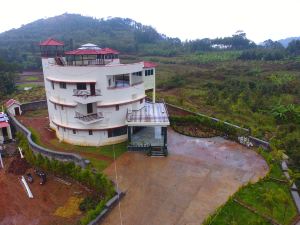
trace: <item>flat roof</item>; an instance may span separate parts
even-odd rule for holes
[[[168,113],[166,107],[164,103],[154,103],[146,102],[144,107],[139,110],[133,110],[128,112],[126,124],[130,126],[166,126],[170,125],[170,123],[168,117]]]

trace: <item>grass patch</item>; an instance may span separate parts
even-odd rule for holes
[[[218,214],[212,217],[212,221],[208,221],[203,224],[207,225],[209,224],[220,225],[228,224],[233,225],[264,225],[271,224],[263,218],[259,216],[247,209],[241,206],[235,202],[231,199],[225,204],[225,206],[221,208]]]
[[[297,213],[294,203],[290,195],[289,190],[289,186],[284,184],[268,180],[263,180],[255,184],[250,185],[245,188],[241,189],[235,196],[242,201],[258,210],[261,213],[269,216],[273,218],[277,221],[282,224],[290,224]]]
[[[38,87],[39,85],[35,83],[21,83],[23,84],[18,84],[17,87],[19,90],[24,90],[24,88],[28,87],[35,88],[33,87]]]
[[[89,159],[91,163],[91,167],[92,167],[98,171],[98,172],[102,172],[105,168],[107,168],[110,163],[106,161],[93,158],[94,157],[87,157],[88,161]]]
[[[290,224],[297,214],[297,210],[290,193],[289,184],[282,182],[272,180],[270,177],[278,179],[285,180],[282,170],[281,170],[279,162],[274,159],[271,153],[259,149],[259,152],[268,163],[270,169],[268,174],[265,178],[254,184],[250,184],[242,188],[229,199],[225,205],[224,205],[213,215],[207,218],[204,224],[216,225],[221,224],[272,224],[265,220],[261,215],[264,215],[269,217],[281,224]],[[231,200],[235,198],[238,199],[256,210],[260,215],[256,214]]]
[[[73,196],[68,199],[64,206],[57,208],[55,212],[54,213],[55,217],[56,216],[67,218],[70,218],[76,215],[80,215],[81,213],[80,209],[79,211],[79,206],[80,204],[83,200],[83,198],[75,197]]]
[[[40,79],[38,77],[34,76],[26,76],[24,80],[27,81],[37,81]]]

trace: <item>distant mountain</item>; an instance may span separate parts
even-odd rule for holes
[[[290,37],[288,38],[287,38],[279,40],[277,41],[279,42],[285,47],[287,47],[290,42],[294,40],[300,40],[300,37]]]
[[[6,45],[13,48],[13,44],[24,44],[26,48],[32,44],[36,45],[40,41],[50,37],[56,38],[66,42],[67,46],[72,38],[74,46],[76,46],[87,42],[91,42],[102,46],[108,46],[117,48],[126,51],[132,51],[136,50],[136,45],[146,43],[154,43],[165,40],[166,36],[158,33],[155,29],[150,26],[146,26],[131,19],[125,18],[111,18],[106,20],[83,16],[76,14],[65,14],[53,17],[46,19],[41,19],[25,25],[18,29],[13,29],[0,34],[0,40],[1,46]]]
[[[65,49],[71,49],[76,48],[81,45],[87,43],[93,43],[103,47],[109,47],[114,48],[124,53],[138,52],[140,50],[155,49],[158,51],[165,49],[171,44],[176,43],[180,45],[181,41],[177,38],[170,38],[165,35],[158,33],[152,26],[146,26],[131,19],[122,18],[97,19],[90,17],[83,16],[76,14],[63,14],[61,15],[45,19],[40,19],[34,22],[24,25],[19,28],[0,33],[0,56],[19,63],[26,64],[26,67],[35,67],[38,63],[40,66],[40,59],[36,56],[39,52],[39,48],[38,43],[50,37],[58,39],[65,42]]]

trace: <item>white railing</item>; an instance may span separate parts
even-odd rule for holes
[[[76,118],[85,122],[88,122],[101,119],[104,118],[103,115],[103,113],[101,112],[99,112],[91,114],[84,115],[84,114],[77,112],[75,112],[75,118]]]
[[[99,89],[95,89],[95,92],[93,93],[92,94],[91,90],[83,90],[73,89],[73,96],[83,97],[86,98],[90,96],[101,96],[101,90]]]

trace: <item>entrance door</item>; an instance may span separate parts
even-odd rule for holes
[[[15,111],[15,115],[18,116],[20,115],[20,112],[19,107],[15,107],[14,109]]]
[[[95,84],[94,83],[90,83],[90,91],[92,96],[96,95],[95,94]]]

